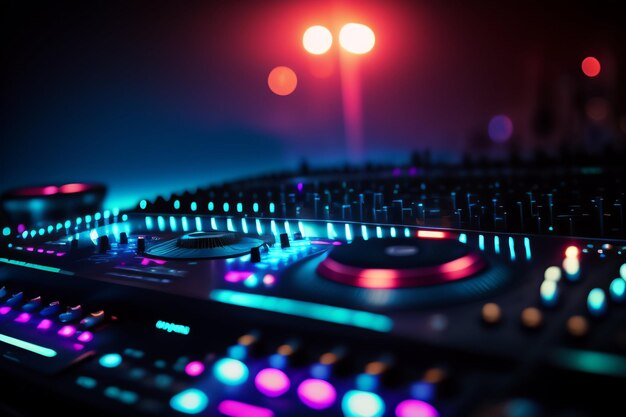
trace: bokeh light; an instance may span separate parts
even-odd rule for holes
[[[344,25],[340,31],[339,38],[339,42],[342,47],[349,52],[355,54],[364,54],[370,52],[373,48],[375,44],[375,35],[372,29],[365,25],[357,23],[349,23]]]
[[[581,66],[583,73],[588,77],[595,77],[600,74],[601,69],[601,65],[598,59],[590,56],[582,60]]]
[[[513,124],[511,120],[508,116],[504,115],[495,115],[490,121],[488,127],[488,134],[492,141],[497,143],[501,143],[505,142],[510,139],[513,133]]]
[[[306,51],[315,55],[320,55],[326,53],[331,48],[333,39],[330,30],[323,26],[318,25],[309,27],[304,33],[303,38],[303,45]]]
[[[272,92],[280,96],[286,96],[291,94],[296,89],[297,83],[297,77],[295,73],[291,68],[284,66],[278,66],[271,71],[268,77],[268,86]]]

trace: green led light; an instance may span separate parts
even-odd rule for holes
[[[181,392],[172,397],[170,401],[170,407],[176,411],[187,414],[198,414],[205,410],[209,402],[209,398],[202,391],[192,388]]]
[[[626,358],[618,355],[600,352],[570,349],[557,349],[551,356],[552,362],[562,367],[588,373],[613,376],[622,377],[626,377]]]
[[[218,289],[213,291],[210,296],[212,300],[224,303],[302,317],[367,329],[380,332],[389,332],[393,327],[393,320],[385,315],[314,303],[270,296]]]
[[[55,350],[24,341],[13,337],[2,334],[0,334],[0,341],[11,345],[34,353],[42,356],[50,358],[54,357],[58,354]]]
[[[0,258],[0,262],[29,268],[34,269],[40,270],[48,272],[58,273],[68,275],[74,275],[73,272],[63,270],[58,268],[52,267],[31,263],[4,258]]]

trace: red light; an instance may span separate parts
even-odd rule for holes
[[[577,258],[579,254],[579,249],[575,246],[570,246],[566,249],[565,254],[566,258]]]
[[[292,93],[296,89],[297,83],[297,77],[294,71],[288,67],[282,66],[278,66],[271,71],[268,77],[268,86],[272,92],[280,96],[286,96]]]
[[[69,193],[75,193],[82,192],[88,189],[89,187],[85,184],[73,183],[71,184],[67,184],[60,187],[59,190],[62,193],[68,194]]]
[[[447,235],[446,233],[441,231],[419,230],[417,233],[417,237],[421,238],[434,239],[444,239],[448,236]]]
[[[583,72],[586,76],[591,78],[595,77],[600,74],[601,69],[601,65],[598,59],[594,57],[586,57],[582,62],[581,67]]]

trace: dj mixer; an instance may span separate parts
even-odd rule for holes
[[[58,409],[68,415],[280,417],[407,417],[626,416],[626,282],[625,169],[622,158],[611,164],[545,163],[377,166],[318,170],[309,168],[235,181],[147,200],[138,195],[136,207],[126,210],[93,208],[99,185],[50,186],[8,193],[3,198],[7,221],[0,242],[0,350],[2,415],[32,416]],[[32,207],[49,208],[33,214]]]

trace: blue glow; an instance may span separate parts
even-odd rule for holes
[[[169,333],[175,333],[183,335],[188,335],[190,332],[190,327],[185,325],[167,322],[162,320],[158,320],[155,324],[155,328],[161,330],[167,331]]]
[[[40,228],[38,232],[40,236],[43,236],[45,234],[45,230],[44,228]]]
[[[352,241],[352,234],[351,225],[347,224],[345,224],[345,238],[348,242]]]
[[[620,266],[620,276],[624,279],[626,279],[626,263],[625,263]]]
[[[101,218],[102,217],[100,212],[96,212],[94,216],[94,220],[97,221],[99,221]]]
[[[382,228],[379,226],[377,226],[376,229],[376,234],[377,238],[382,238]]]
[[[395,227],[391,227],[390,230],[390,236],[393,238],[397,237],[396,236],[396,229]]]
[[[191,201],[190,208],[192,212],[196,212],[198,207],[197,203],[194,200],[192,203]]]
[[[64,224],[64,226],[66,229],[71,227],[71,222],[70,220],[66,220]]]
[[[54,231],[54,227],[51,225],[50,224],[47,228],[47,233],[49,234],[53,232]]]
[[[202,231],[202,222],[200,217],[196,217],[195,220],[196,230],[198,231]]]
[[[334,229],[334,225],[332,223],[328,222],[327,225],[327,238],[333,240],[336,238],[336,234]]]
[[[434,399],[435,395],[435,386],[432,384],[424,381],[420,381],[413,384],[410,389],[411,395],[414,399],[417,399],[423,401],[430,402]]]
[[[302,237],[305,238],[306,236],[304,229],[304,226],[302,222],[300,221],[298,221],[298,229]]]
[[[242,361],[247,357],[247,348],[242,345],[238,344],[236,345],[230,346],[227,351],[229,357]]]
[[[105,219],[109,219],[111,214],[110,210],[105,210],[103,214],[104,218]]]
[[[259,280],[257,276],[255,274],[251,274],[249,277],[244,280],[244,285],[249,288],[253,288],[257,286],[259,284]]]
[[[510,257],[511,261],[515,261],[516,257],[515,249],[514,245],[514,241],[513,237],[509,237],[508,240],[508,244],[510,253]]]
[[[214,209],[214,204],[212,201],[208,203],[208,209],[209,211],[213,211]]]
[[[242,231],[244,234],[248,234],[249,233],[247,224],[247,220],[246,218],[242,218],[241,221],[242,227]]]
[[[459,236],[459,242],[463,243],[467,243],[467,235],[465,233],[461,233]]]
[[[272,201],[269,205],[269,209],[270,213],[274,213],[275,211],[275,205]]]
[[[85,217],[85,221],[86,223],[90,223],[92,220],[92,216],[90,215],[86,215]]]
[[[498,236],[494,236],[494,249],[496,254],[499,254],[500,252],[500,241]]]
[[[256,222],[256,228],[258,236],[263,234],[263,231],[261,223],[259,219],[256,219],[255,224]]]
[[[228,202],[224,202],[223,205],[223,211],[227,213],[229,210],[230,209],[229,204]]]
[[[113,208],[113,216],[116,217],[119,215],[120,209],[118,208]]]
[[[224,303],[302,317],[367,329],[380,332],[389,332],[393,327],[393,320],[385,315],[309,302],[302,301],[270,296],[217,289],[211,292],[210,296],[212,300]]]
[[[231,232],[235,232],[236,231],[233,224],[232,218],[228,218],[227,221],[227,230]]]
[[[114,353],[104,354],[99,360],[99,364],[103,367],[108,368],[115,368],[119,366],[122,362],[122,358],[120,354]]]
[[[209,399],[206,394],[199,390],[194,388],[189,388],[177,394],[170,399],[170,407],[176,411],[187,414],[198,414],[205,410],[209,403]]]
[[[223,384],[233,386],[242,384],[247,381],[249,374],[248,367],[242,362],[236,359],[228,358],[223,358],[216,362],[213,369],[215,377]]]
[[[241,202],[238,202],[236,208],[237,212],[241,213],[243,210],[243,206]]]
[[[585,372],[594,374],[616,376],[622,378],[626,375],[626,360],[623,356],[600,352],[561,348],[555,351],[551,356],[552,361],[563,367],[576,370],[581,372]]]
[[[287,365],[287,358],[283,355],[276,353],[277,354],[272,354],[269,358],[269,363],[271,367],[280,369],[284,369]]]
[[[212,217],[210,220],[211,229],[216,230],[218,229],[216,221],[216,219]]]
[[[83,218],[80,217],[76,218],[75,224],[78,226],[79,225],[82,223],[82,219]]]
[[[352,390],[345,394],[342,400],[342,410],[345,417],[381,417],[385,412],[385,405],[381,397],[374,393],[364,391]]]
[[[530,241],[528,237],[524,237],[524,243],[526,258],[527,260],[531,260],[532,256],[530,245]]]
[[[257,202],[254,202],[253,205],[253,212],[257,213],[259,209],[259,206]]]
[[[179,200],[175,200],[173,204],[174,209],[176,210],[180,209],[181,204]]]
[[[480,250],[483,251],[485,250],[485,242],[484,235],[480,234],[482,235],[479,235],[478,243],[479,247]]]
[[[286,232],[288,236],[291,236],[291,230],[290,225],[288,221],[286,221],[284,222],[285,234]]]
[[[174,231],[174,233],[177,229],[177,222],[175,217],[171,216],[170,216],[169,220],[170,226],[171,231]]]
[[[316,363],[310,366],[310,373],[313,378],[325,380],[329,378],[331,373],[331,368],[329,365],[321,363]]]
[[[23,231],[22,234],[22,238],[25,239],[28,237],[28,231]]]
[[[275,220],[271,220],[270,225],[270,229],[272,234],[276,236],[278,235],[277,225],[276,224]]]
[[[0,333],[0,342],[6,343],[13,346],[23,349],[42,356],[50,358],[56,356],[57,352],[52,349],[48,348],[28,342],[9,336]]]
[[[587,306],[590,313],[594,316],[601,316],[606,312],[607,308],[606,296],[603,290],[599,288],[593,288],[589,293],[587,299]]]
[[[30,237],[35,237],[37,233],[37,231],[35,230],[31,230],[30,235],[32,236]]]
[[[368,240],[368,231],[366,226],[364,225],[362,225],[361,228],[361,234],[364,240]]]
[[[378,389],[379,383],[379,379],[377,376],[365,373],[360,373],[362,374],[357,375],[355,383],[356,387],[360,390],[369,391],[373,391]]]
[[[559,293],[557,282],[549,280],[544,280],[540,288],[540,294],[543,305],[550,307],[557,305]]]
[[[626,298],[626,280],[620,277],[618,277],[611,282],[609,290],[611,298],[614,302],[623,302]]]
[[[405,228],[404,231],[404,236],[407,238],[411,237],[410,236],[410,230],[409,228]]]
[[[152,217],[148,216],[146,216],[145,219],[146,228],[149,230],[152,230],[154,226],[153,220]]]
[[[183,216],[181,219],[181,223],[183,231],[186,232],[187,232],[189,228],[188,226],[188,222],[187,218]]]
[[[140,209],[145,210],[147,206],[147,201],[144,199],[142,199],[139,204],[140,208]]]
[[[161,231],[165,231],[165,220],[162,216],[158,216],[157,218],[157,222],[159,230]]]

